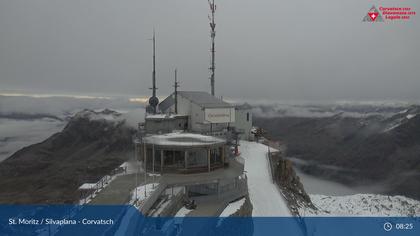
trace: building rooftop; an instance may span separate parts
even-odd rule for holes
[[[186,117],[188,117],[184,115],[172,114],[147,114],[146,117],[147,120],[151,119],[154,120],[173,119]]]
[[[221,99],[214,96],[206,92],[198,91],[178,91],[178,96],[180,96],[191,101],[192,102],[204,108],[223,108],[232,107],[232,105],[226,102]],[[174,95],[172,92],[172,94],[162,101],[159,106],[163,110],[165,110],[174,104]]]
[[[143,138],[144,143],[157,145],[160,146],[168,146],[189,147],[196,147],[214,145],[223,144],[227,142],[223,139],[211,136],[204,135],[191,133],[179,132],[174,132],[172,133],[162,134],[146,136],[147,137]]]

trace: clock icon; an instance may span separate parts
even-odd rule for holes
[[[392,230],[392,226],[393,227],[391,223],[387,222],[383,225],[384,230],[388,232]]]

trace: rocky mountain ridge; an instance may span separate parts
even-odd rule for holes
[[[127,125],[119,113],[108,110],[97,112],[90,110],[83,110],[70,119],[68,123],[62,131],[53,135],[44,141],[21,149],[5,160],[0,165],[0,203],[72,203],[78,200],[77,188],[85,182],[95,182],[117,167],[127,159],[132,158],[133,147],[132,136],[136,133],[134,129]]]
[[[340,114],[324,117],[254,117],[255,125],[264,128],[273,139],[280,140],[287,145],[287,156],[307,161],[310,164],[302,166],[302,170],[306,173],[352,185],[358,185],[366,183],[377,183],[386,184],[389,190],[383,194],[398,194],[419,199],[420,195],[420,144],[420,107],[412,106],[395,113],[391,116],[374,115],[359,117],[350,117]]]

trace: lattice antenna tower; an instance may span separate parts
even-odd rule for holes
[[[215,39],[216,33],[215,29],[216,27],[215,20],[215,16],[216,6],[214,2],[214,0],[208,0],[209,5],[210,9],[210,13],[208,16],[210,23],[209,22],[210,26],[211,46],[211,50],[210,48],[211,56],[210,73],[211,94],[214,96],[215,94]]]

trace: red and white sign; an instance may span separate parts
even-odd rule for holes
[[[375,21],[376,17],[377,19],[378,13],[376,12],[370,12],[368,13],[369,17],[373,20],[371,21]]]

